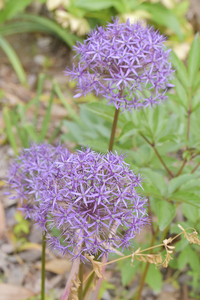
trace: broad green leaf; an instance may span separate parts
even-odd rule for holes
[[[166,191],[166,184],[163,176],[162,175],[147,168],[142,168],[140,169],[141,173],[146,175],[146,177],[145,181],[147,181],[147,180],[153,184],[153,186],[154,186],[159,190],[162,195],[164,195]]]
[[[189,50],[188,64],[189,82],[191,88],[192,86],[200,66],[200,47],[199,34],[197,33],[192,43],[190,51]]]
[[[171,58],[173,67],[175,68],[177,73],[178,77],[181,81],[184,86],[184,87],[188,87],[189,85],[188,76],[186,68],[182,61],[178,58],[174,51],[172,51],[171,54]]]
[[[7,56],[10,61],[18,77],[20,82],[24,85],[26,86],[27,84],[26,75],[19,59],[15,51],[14,50],[6,40],[0,35],[0,46]]]
[[[193,91],[195,92],[200,86],[200,71],[195,78],[193,85]]]
[[[163,231],[171,222],[175,216],[176,212],[176,210],[175,205],[168,202],[164,200],[160,200],[158,203],[158,222],[160,230]]]
[[[188,252],[190,245],[188,248],[188,246],[179,254],[178,259],[178,269],[182,270],[187,264],[189,260],[189,250]]]
[[[195,175],[191,174],[184,174],[182,175],[181,175],[177,177],[171,179],[168,185],[168,191],[169,195],[173,194],[175,190],[179,188],[182,185],[190,180],[195,178]]]
[[[80,8],[82,8],[91,11],[96,11],[108,8],[114,6],[117,1],[118,3],[118,0],[100,0],[102,1],[87,0],[81,1],[83,0],[77,0],[76,2],[76,6]]]
[[[199,274],[200,267],[200,263],[199,256],[196,251],[195,251],[190,247],[192,246],[189,246],[188,261],[191,268],[193,270]]]
[[[31,0],[10,0],[8,1],[7,1],[4,9],[0,11],[0,23],[2,23],[7,20],[11,18],[17,13],[22,10],[26,7],[31,3]]]
[[[89,104],[88,104],[85,106],[89,111],[106,120],[111,122],[112,123],[114,118],[115,110],[116,109],[112,106],[107,105],[101,102],[94,102]],[[123,127],[126,122],[126,120],[124,116],[123,115],[119,115],[118,120],[117,127],[118,125],[121,129]]]
[[[188,109],[188,105],[189,99],[187,95],[187,93],[184,87],[178,79],[179,78],[174,78],[176,79],[172,79],[174,80],[172,81],[175,86],[175,89],[179,98],[180,101],[178,102],[182,105],[187,109]]]
[[[154,264],[150,264],[145,281],[152,289],[158,293],[161,291],[162,285],[162,276],[160,271],[159,270]]]
[[[120,135],[118,139],[117,139],[118,141],[126,138],[132,136],[130,135],[134,135],[137,131],[136,127],[135,129],[134,126],[134,125],[132,121],[130,121],[126,123],[123,127]]]
[[[200,195],[199,195],[195,193],[183,191],[179,191],[175,193],[169,197],[169,199],[182,203],[187,203],[197,207],[200,208]]]
[[[192,98],[192,103],[191,101],[192,105],[192,111],[196,110],[200,105],[200,88],[196,91],[196,92]],[[199,85],[200,86],[200,82]]]
[[[160,3],[154,3],[156,4],[150,3],[142,3],[139,7],[139,9],[144,9],[151,13],[153,21],[157,23],[158,24],[166,26],[166,27],[171,29],[176,33],[179,38],[180,41],[184,40],[183,39],[183,34],[181,29],[181,25],[178,19],[174,13],[173,10],[168,9]]]
[[[142,188],[140,191],[141,193],[146,196],[150,196],[155,197],[159,199],[163,199],[163,198],[159,190],[156,188],[152,186],[147,185],[149,184],[142,183],[143,190]]]
[[[190,221],[195,223],[200,217],[200,209],[199,209],[194,206],[190,204],[184,203],[183,202],[181,206],[182,210],[182,211],[185,217],[190,220]]]
[[[138,270],[139,265],[140,265],[138,261],[136,259],[134,262],[132,267],[130,261],[131,260],[126,260],[128,261],[124,261],[124,262],[120,269],[121,271],[121,277],[123,286],[126,286],[133,278]]]

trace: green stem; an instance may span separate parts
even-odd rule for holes
[[[83,300],[83,269],[84,265],[81,261],[80,263],[79,268],[79,278],[80,282],[81,282],[78,290],[78,294],[79,300]]]
[[[93,272],[88,279],[84,289],[83,292],[83,298],[84,298],[91,284],[95,274],[93,273],[95,272]]]
[[[109,151],[112,151],[113,150],[114,140],[116,130],[117,124],[119,113],[120,110],[118,109],[116,109],[115,112],[114,120],[113,121],[111,134],[109,144]]]
[[[46,240],[46,233],[47,232],[43,233],[42,242],[42,260],[41,275],[41,300],[45,300],[45,257],[46,243],[45,238]]]

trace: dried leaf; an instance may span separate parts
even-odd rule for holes
[[[200,241],[198,237],[198,234],[195,229],[193,232],[193,233],[188,234],[184,228],[179,224],[178,223],[178,227],[183,231],[184,235],[185,238],[191,243],[197,244],[200,245]]]
[[[103,275],[101,270],[103,266],[102,263],[103,262],[99,262],[94,260],[94,256],[92,256],[86,255],[87,259],[89,259],[93,266],[94,271],[98,278],[103,278],[105,279],[104,275]]]
[[[0,300],[22,300],[27,299],[34,296],[34,293],[31,291],[23,287],[19,286],[12,285],[3,283],[0,283]]]
[[[68,262],[70,261],[64,259],[60,259],[56,258],[56,259],[51,260],[47,262],[46,262],[45,266],[45,270],[50,271],[56,274],[61,275],[63,274],[71,268],[71,262]],[[35,264],[35,266],[37,269],[41,269],[41,262],[38,263],[40,264]]]
[[[81,283],[77,274],[76,273],[76,278],[74,279],[72,279],[72,284],[70,288],[70,292],[68,300],[79,300],[77,293],[78,295],[78,289]]]

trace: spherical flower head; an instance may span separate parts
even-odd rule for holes
[[[19,156],[13,162],[10,167],[9,173],[7,177],[10,188],[15,189],[16,193],[15,197],[21,199],[22,206],[21,210],[25,213],[25,218],[30,218],[36,221],[45,229],[46,218],[49,207],[52,207],[53,201],[53,196],[48,198],[46,194],[43,191],[51,188],[46,184],[56,180],[59,172],[58,168],[54,165],[54,161],[59,161],[62,156],[62,160],[68,158],[70,154],[65,148],[59,145],[55,147],[49,144],[42,143],[44,144],[32,144],[28,149],[23,149]],[[41,203],[43,204],[41,208]],[[55,189],[55,185],[53,188]],[[47,203],[47,199],[49,200]]]
[[[114,252],[115,247],[129,247],[133,238],[148,222],[145,205],[147,200],[137,193],[137,189],[141,184],[141,180],[140,175],[134,174],[129,165],[124,162],[124,155],[110,152],[105,155],[96,153],[89,148],[74,152],[67,160],[61,161],[57,163],[61,180],[57,191],[60,197],[57,201],[51,214],[51,223],[50,228],[56,227],[61,233],[59,237],[48,237],[50,247],[63,253],[70,253],[73,258],[80,257],[84,262],[86,253],[90,255],[102,255],[109,252]]]
[[[120,23],[117,18],[113,23],[109,23],[105,28],[99,27],[90,33],[82,45],[79,41],[74,49],[80,57],[80,61],[77,68],[73,64],[73,70],[67,69],[65,73],[71,76],[71,79],[77,81],[78,94],[74,97],[84,96],[88,93],[93,92],[97,95],[101,95],[107,98],[109,104],[113,103],[117,109],[122,108],[122,110],[140,109],[148,106],[152,107],[167,98],[164,94],[167,88],[173,86],[168,82],[172,77],[173,72],[169,56],[171,50],[167,50],[164,44],[165,37],[151,27],[146,26],[141,22],[130,24],[129,20],[125,23]]]

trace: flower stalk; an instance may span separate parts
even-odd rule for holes
[[[46,233],[47,232],[43,233],[42,240],[42,259],[41,274],[41,300],[45,300],[45,258],[46,242]]]

